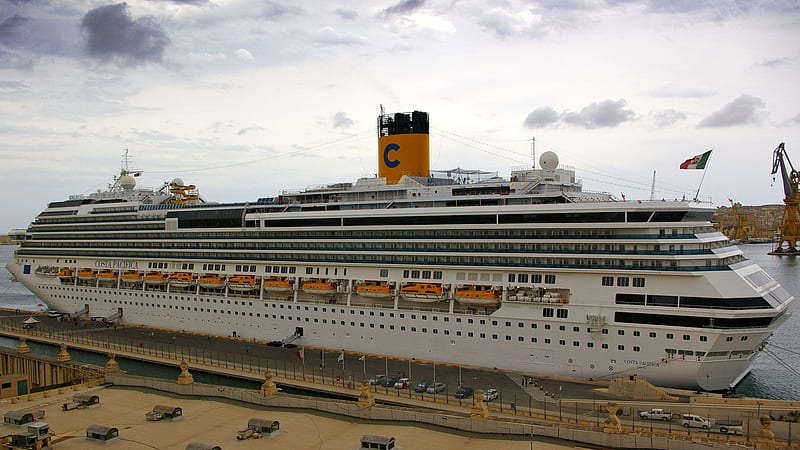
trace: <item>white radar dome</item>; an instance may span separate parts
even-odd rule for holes
[[[184,186],[184,181],[180,178],[174,178],[171,183],[174,185],[179,186]]]
[[[135,179],[131,176],[127,175],[123,175],[122,177],[121,175],[119,182],[121,187],[126,190],[130,190],[134,188],[136,184],[136,183]]]
[[[558,157],[555,152],[550,151],[542,153],[539,159],[539,164],[542,169],[547,170],[555,170],[559,163]]]

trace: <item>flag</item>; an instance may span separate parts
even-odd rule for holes
[[[338,356],[337,361],[338,362],[343,362],[345,357],[344,352],[343,352]]]
[[[359,361],[364,361],[365,359],[365,355],[362,355],[359,359]]]
[[[300,348],[300,350],[296,352],[296,356],[301,360],[305,359],[304,358],[304,348]]]
[[[680,165],[680,169],[705,169],[711,154],[712,150],[710,150],[702,154],[697,155],[692,158],[688,159]]]

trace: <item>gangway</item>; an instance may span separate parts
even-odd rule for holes
[[[294,333],[290,336],[285,337],[281,341],[282,346],[286,347],[287,346],[296,340],[303,336],[303,328],[301,327],[296,327]]]
[[[122,308],[118,308],[117,312],[105,318],[105,322],[111,323],[115,322],[122,317],[123,313],[123,309]]]
[[[71,317],[75,317],[76,318],[85,316],[88,317],[89,315],[89,305],[85,304],[83,309],[72,313]]]

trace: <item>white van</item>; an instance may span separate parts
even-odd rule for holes
[[[713,419],[706,419],[700,416],[693,414],[683,414],[683,419],[681,423],[683,427],[690,428],[690,427],[695,428],[709,429],[713,423]]]

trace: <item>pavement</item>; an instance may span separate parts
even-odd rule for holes
[[[532,448],[551,450],[577,447],[561,441],[537,439],[507,439],[461,432],[455,433],[436,427],[361,421],[351,418],[344,420],[330,415],[265,408],[231,401],[218,401],[178,396],[149,390],[114,387],[98,387],[80,390],[100,396],[100,404],[92,407],[62,412],[60,405],[70,400],[76,392],[66,388],[62,394],[52,394],[47,399],[36,393],[33,399],[13,404],[6,400],[0,401],[0,413],[23,410],[45,410],[45,416],[40,420],[47,423],[54,434],[53,447],[61,449],[87,449],[103,444],[86,440],[86,428],[92,424],[116,427],[119,431],[119,440],[107,444],[109,449],[184,449],[189,442],[217,445],[224,449],[279,448],[304,449],[357,449],[362,435],[371,434],[394,437],[400,449],[447,449],[526,450]],[[275,437],[238,441],[236,431],[246,428],[249,418],[276,420],[280,423],[281,432]],[[144,415],[156,405],[168,405],[183,408],[183,417],[148,423]],[[24,431],[14,425],[0,425],[0,436]]]

